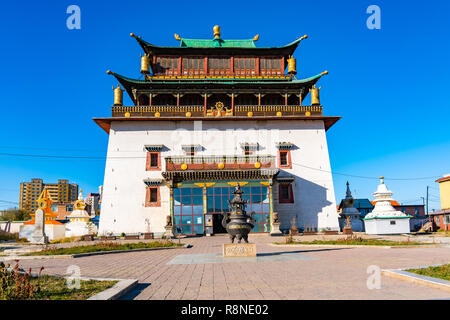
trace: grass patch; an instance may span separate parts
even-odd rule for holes
[[[84,300],[111,287],[119,281],[114,280],[110,281],[84,280],[80,281],[80,288],[69,288],[68,284],[65,278],[47,275],[41,276],[41,273],[44,268],[42,266],[37,277],[30,277],[31,269],[26,273],[19,272],[19,266],[17,261],[14,269],[8,269],[9,265],[0,264],[0,300]]]
[[[123,244],[111,242],[101,242],[97,244],[92,245],[80,246],[76,246],[68,248],[59,248],[50,246],[43,250],[42,251],[26,253],[25,256],[48,255],[66,255],[86,253],[108,251],[124,250],[128,250],[150,248],[159,248],[174,247],[183,246],[183,244],[180,244],[169,241],[152,241],[154,242],[149,242],[129,243]]]
[[[361,237],[355,236],[349,236],[347,237],[341,238],[334,240],[324,240],[304,241],[298,242],[291,239],[287,239],[284,243],[280,242],[276,242],[275,244],[294,244],[317,245],[357,245],[380,246],[399,246],[420,245],[424,245],[428,243],[423,243],[407,241],[397,241],[374,239],[365,239]]]
[[[111,287],[119,281],[100,281],[94,280],[80,281],[80,289],[68,289],[65,278],[54,277],[45,275],[40,278],[40,291],[32,298],[40,300],[84,300]],[[37,279],[33,279],[31,282],[37,282]]]
[[[450,281],[450,264],[446,264],[444,265],[435,267],[431,267],[420,269],[410,269],[404,271],[410,272],[421,275],[426,276],[437,278],[445,280]]]

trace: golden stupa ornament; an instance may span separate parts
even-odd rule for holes
[[[322,87],[317,88],[314,84],[313,87],[309,90],[311,93],[311,105],[320,105],[319,91],[321,88]]]
[[[38,208],[43,210],[46,213],[52,213],[51,209],[51,205],[53,202],[49,193],[48,192],[47,187],[44,188],[44,189],[37,200]]]
[[[74,204],[75,209],[78,210],[84,210],[86,206],[86,204],[83,199],[82,194],[82,190],[81,188],[79,194],[78,199]]]
[[[217,39],[219,39],[221,34],[220,33],[220,27],[217,25],[215,25],[213,29],[214,34],[214,38]]]

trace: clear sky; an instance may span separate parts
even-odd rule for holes
[[[430,186],[430,209],[440,209],[438,186],[434,178],[416,179],[410,178],[437,177],[450,172],[449,100],[448,95],[450,81],[450,1],[444,1],[284,1],[107,1],[10,1],[2,3],[0,15],[0,75],[2,125],[0,129],[0,200],[18,202],[20,182],[39,177],[50,183],[64,177],[80,185],[85,193],[96,192],[103,180],[108,135],[90,119],[94,117],[110,116],[115,79],[104,72],[108,69],[138,79],[141,49],[128,33],[132,32],[157,45],[179,46],[173,35],[177,33],[186,38],[212,38],[212,27],[218,23],[224,39],[246,39],[261,34],[256,46],[282,46],[305,34],[309,36],[296,51],[298,78],[306,78],[328,69],[329,74],[320,80],[322,104],[326,115],[343,116],[327,133],[337,201],[345,196],[345,181],[349,181],[355,197],[372,199],[379,180],[349,176],[377,177],[383,174],[397,201],[410,204],[421,203],[426,191],[426,185]],[[71,30],[66,27],[67,7],[74,4],[81,8],[81,30]],[[381,10],[381,30],[369,30],[366,25],[368,5],[377,4]],[[99,159],[52,159],[4,154],[62,155],[99,157]],[[13,205],[0,201],[0,209]],[[388,178],[412,179],[408,180],[392,180]],[[125,104],[132,105],[127,97]]]

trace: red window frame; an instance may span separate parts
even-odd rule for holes
[[[153,186],[148,186],[146,190],[146,196],[145,203],[145,207],[160,207],[161,205],[160,192],[159,187]],[[150,194],[153,189],[156,193],[156,201],[151,201],[151,194]]]
[[[292,184],[279,184],[279,203],[294,203],[294,198],[293,193]],[[288,198],[282,198],[282,187],[287,187],[288,189]]]
[[[146,170],[147,171],[160,171],[161,169],[161,153],[159,152],[147,152]],[[151,155],[153,154],[157,154],[158,158],[158,163],[156,167],[155,166],[151,166]]]
[[[290,150],[278,150],[278,166],[279,168],[283,168],[292,169],[292,165],[291,154]],[[282,165],[281,162],[281,153],[286,153],[287,163]]]

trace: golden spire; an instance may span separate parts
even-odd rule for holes
[[[215,25],[213,29],[214,34],[214,38],[216,39],[220,38],[220,27],[217,25]]]
[[[43,191],[42,192],[37,200],[38,206],[38,208],[43,210],[45,214],[46,213],[52,213],[51,206],[51,205],[53,202],[49,193],[48,192],[47,187],[44,187]]]

